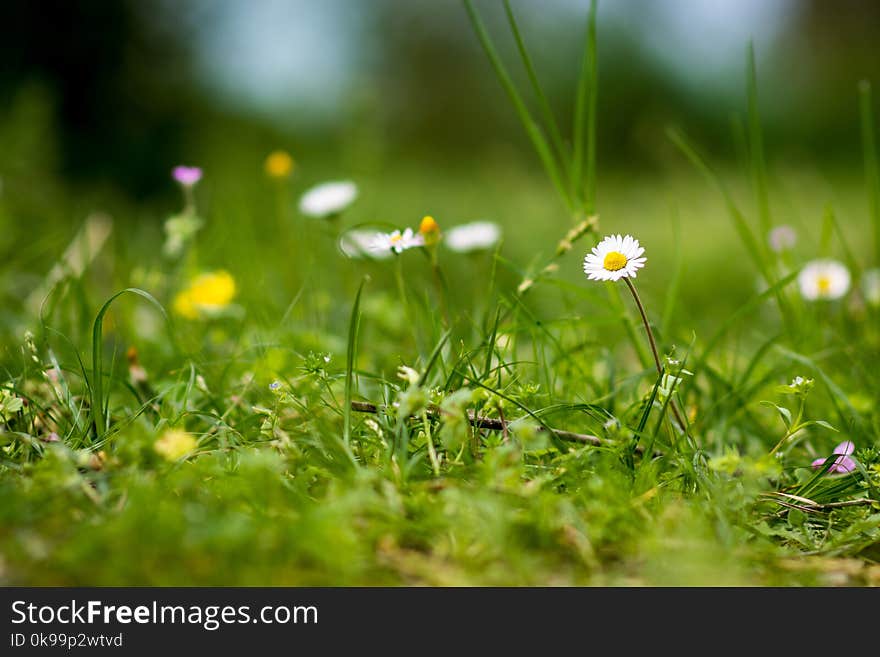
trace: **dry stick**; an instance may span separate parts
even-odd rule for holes
[[[473,411],[468,411],[468,415],[471,425],[477,428],[485,428],[498,431],[506,432],[510,424],[504,420],[475,415]],[[551,432],[557,437],[563,440],[596,446],[607,444],[595,435],[582,434],[555,429]],[[377,414],[383,409],[369,402],[351,401],[351,409],[358,412]],[[442,411],[436,407],[430,407],[426,410],[428,416],[435,419],[442,416]],[[547,430],[542,426],[538,426],[538,431]]]
[[[659,357],[654,337],[646,313],[639,296],[634,286],[628,277],[623,277],[635,301],[644,324],[658,373],[662,377],[663,369]],[[684,422],[681,416],[674,399],[670,399],[670,406],[677,421],[683,432],[687,433],[687,426]],[[672,391],[670,391],[670,396],[672,395]]]

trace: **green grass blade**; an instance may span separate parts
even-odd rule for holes
[[[878,160],[874,131],[874,120],[871,93],[871,85],[866,79],[859,83],[861,129],[863,153],[870,218],[873,226],[875,254],[875,263],[880,265],[880,166]]]
[[[496,316],[488,340],[486,348],[486,358],[482,378],[486,380],[491,370],[492,362],[492,358],[495,351],[495,347],[497,336],[498,327],[501,319],[501,310],[499,307],[496,312]]]
[[[567,451],[568,447],[562,440],[557,437],[552,427],[544,421],[541,417],[519,401],[479,381],[475,378],[464,373],[459,373],[463,379],[498,396],[502,399],[514,405],[522,410],[544,428],[554,445],[559,451],[563,452]],[[507,422],[511,423],[516,420],[510,420]]]
[[[679,296],[684,267],[683,250],[681,244],[681,235],[680,218],[677,210],[673,210],[672,231],[674,247],[674,263],[673,275],[666,293],[664,308],[660,328],[660,336],[662,340],[667,340],[675,313]]]
[[[425,384],[430,373],[441,354],[443,348],[451,334],[451,329],[447,329],[442,335],[432,352],[426,364],[424,371],[420,377],[418,383],[419,387]]]
[[[346,446],[350,444],[351,428],[351,410],[354,364],[356,356],[357,344],[360,322],[360,302],[365,283],[369,280],[366,276],[361,282],[356,295],[351,314],[349,326],[347,346],[343,417],[344,421],[343,441]]]
[[[569,211],[573,211],[573,203],[570,195],[563,184],[558,167],[554,159],[550,148],[540,129],[532,117],[526,105],[517,91],[496,50],[486,29],[473,5],[471,0],[463,0],[466,9],[474,30],[488,59],[495,72],[496,76],[504,89],[540,158],[545,169],[553,184]]]
[[[772,289],[776,290],[776,301],[783,319],[790,330],[794,327],[794,322],[792,310],[776,285],[777,281],[769,264],[770,260],[763,240],[755,237],[744,216],[735,203],[731,194],[720,178],[687,140],[682,133],[676,130],[671,129],[666,131],[668,137],[722,195],[733,223],[749,255],[767,284]]]
[[[794,281],[797,276],[798,272],[792,272],[781,279],[768,289],[754,296],[734,313],[721,325],[707,342],[695,366],[695,374],[706,363],[709,356],[732,326],[744,316],[756,308],[769,297],[776,294],[787,285]]]
[[[523,39],[510,4],[509,0],[504,0],[504,7],[511,30],[529,80],[536,98],[550,138],[564,169],[568,166],[568,153],[564,144],[555,116],[539,81],[534,66]]]
[[[597,11],[597,0],[592,0],[590,11],[588,41],[591,65],[590,76],[590,93],[587,118],[586,173],[585,212],[589,216],[596,212],[596,182],[597,170],[596,159],[597,137],[598,91],[598,60],[596,19]]]
[[[591,0],[586,29],[581,67],[576,93],[573,130],[572,185],[574,197],[582,203],[585,213],[589,214],[595,211],[595,131],[597,90],[596,13],[596,0]],[[586,181],[582,180],[584,165],[585,153],[587,162],[587,172]]]
[[[106,418],[104,414],[102,346],[103,326],[103,320],[112,303],[119,297],[127,293],[135,294],[145,299],[158,309],[166,321],[166,325],[170,327],[170,320],[162,304],[149,293],[139,288],[127,288],[118,292],[109,298],[100,309],[94,321],[92,329],[92,373],[90,406],[92,415],[94,438],[96,442],[102,440],[108,428],[106,424]]]
[[[766,236],[772,227],[770,212],[766,164],[758,106],[757,87],[757,76],[753,43],[749,42],[747,53],[747,65],[746,69],[748,114],[749,157],[752,181],[758,210],[759,224],[762,235]]]
[[[859,280],[861,273],[861,267],[858,260],[855,256],[847,241],[843,231],[832,207],[829,204],[825,209],[823,221],[831,228],[831,232],[835,234],[843,252],[844,260],[851,271],[855,280]]]

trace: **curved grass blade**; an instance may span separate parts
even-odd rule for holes
[[[747,52],[747,65],[746,69],[747,85],[749,149],[751,174],[758,210],[759,224],[762,234],[766,235],[770,230],[771,224],[767,178],[767,174],[757,96],[757,77],[753,42],[749,42]]]
[[[722,338],[733,325],[746,314],[753,310],[769,297],[777,295],[779,291],[794,280],[797,276],[799,272],[792,272],[779,280],[773,285],[766,290],[754,296],[729,317],[716,331],[707,343],[695,365],[695,372],[703,366],[711,352],[715,349]]]
[[[463,0],[467,12],[477,37],[495,72],[496,76],[504,89],[540,158],[545,169],[553,184],[569,211],[573,211],[573,203],[570,195],[563,184],[558,167],[546,140],[515,87],[508,73],[504,67],[487,31],[473,5],[471,0]]]
[[[527,50],[512,9],[509,0],[504,0],[504,6],[508,21],[525,69],[547,127],[547,131],[564,169],[567,168],[566,160],[568,155],[556,120],[550,105],[538,79],[534,66]]]
[[[589,214],[594,213],[595,203],[595,141],[598,75],[596,21],[596,0],[591,0],[586,32],[580,75],[577,88],[573,130],[572,183],[575,198],[581,201],[585,212]],[[583,163],[586,150],[586,181],[582,184]]]
[[[875,246],[875,262],[880,264],[880,166],[878,160],[874,132],[874,120],[871,95],[871,85],[866,79],[859,83],[861,131],[864,162],[870,216],[873,226]]]
[[[102,441],[108,428],[106,424],[106,418],[104,414],[103,380],[102,363],[103,357],[101,345],[103,333],[103,322],[105,314],[116,299],[124,294],[129,293],[137,295],[145,299],[158,309],[166,321],[166,325],[170,327],[170,320],[162,304],[149,293],[139,288],[125,288],[109,298],[100,309],[93,323],[92,336],[92,373],[90,405],[92,416],[94,437],[95,441]]]

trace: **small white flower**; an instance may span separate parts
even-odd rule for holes
[[[797,393],[806,393],[814,386],[814,380],[809,378],[805,378],[801,376],[795,376],[792,381],[788,386],[791,391]]]
[[[875,268],[864,272],[862,276],[862,289],[865,301],[872,306],[880,306],[880,269]]]
[[[322,218],[337,214],[343,211],[357,198],[358,190],[354,182],[350,181],[331,181],[312,187],[301,196],[299,203],[300,212],[305,215],[313,217]]]
[[[792,249],[795,245],[797,240],[797,234],[794,228],[788,225],[781,225],[772,229],[768,235],[768,243],[773,251],[779,253]]]
[[[411,385],[416,385],[419,381],[421,377],[418,371],[404,365],[398,366],[397,376]]]
[[[446,232],[444,240],[446,245],[453,251],[464,253],[480,250],[490,249],[497,243],[501,236],[501,229],[497,224],[487,221],[478,221],[453,227]]]
[[[645,249],[639,246],[639,241],[627,234],[624,238],[620,234],[608,236],[604,239],[587,254],[584,260],[584,271],[590,280],[608,280],[615,281],[625,277],[636,278],[637,270],[644,266],[647,258],[641,257]]]
[[[375,250],[371,247],[379,234],[374,230],[352,230],[342,235],[339,240],[339,247],[343,254],[350,258],[361,258],[367,256],[383,259],[391,256],[391,250],[379,251]]]
[[[383,253],[387,254],[392,252],[398,254],[407,249],[424,245],[424,236],[413,232],[412,228],[407,228],[403,232],[396,230],[389,234],[381,233],[375,235],[370,247],[371,252],[378,255]]]
[[[832,300],[837,299],[845,295],[849,289],[851,280],[849,271],[841,262],[830,259],[813,260],[806,264],[798,275],[798,282],[801,294],[806,300]]]

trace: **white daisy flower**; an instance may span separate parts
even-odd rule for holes
[[[351,181],[331,181],[312,187],[301,196],[299,203],[299,210],[305,215],[313,217],[322,218],[337,214],[343,211],[357,198],[358,192],[356,184]]]
[[[444,236],[445,244],[454,251],[464,253],[492,248],[501,237],[501,229],[497,224],[487,221],[477,221],[456,226],[448,230]]]
[[[768,243],[773,251],[779,253],[792,249],[795,245],[797,240],[797,234],[794,228],[788,225],[780,225],[772,229],[768,235]]]
[[[407,228],[403,232],[396,230],[391,233],[380,233],[375,236],[370,246],[370,251],[376,255],[392,253],[398,254],[407,249],[425,245],[424,236],[413,232],[412,228]]]
[[[864,272],[862,276],[862,289],[865,301],[872,306],[880,306],[880,269],[875,268]]]
[[[380,234],[374,230],[351,230],[340,236],[338,244],[340,249],[344,255],[350,258],[360,258],[368,256],[380,259],[383,259],[391,256],[391,250],[377,251],[373,249],[373,243]]]
[[[836,260],[828,259],[812,260],[803,267],[798,276],[798,283],[802,296],[808,300],[833,300],[844,296],[850,288],[851,276],[845,265]]]
[[[636,278],[638,269],[644,266],[646,258],[642,256],[644,249],[640,246],[638,241],[629,235],[623,237],[619,234],[605,237],[584,259],[584,271],[590,280],[608,280],[615,281],[625,277]]]

